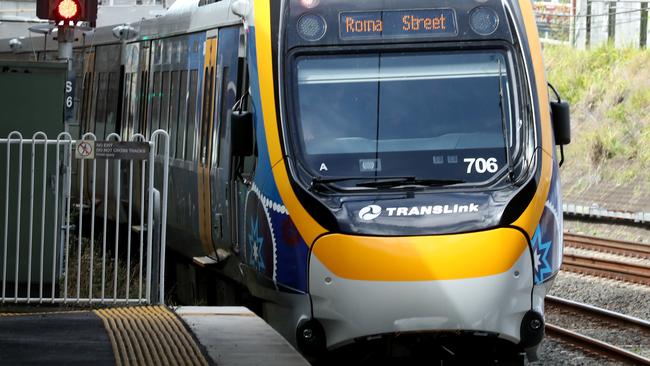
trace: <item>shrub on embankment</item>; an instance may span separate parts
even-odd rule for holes
[[[565,150],[567,162],[563,170],[566,190],[577,194],[595,184],[604,183],[623,185],[650,184],[650,168],[650,51],[635,49],[617,49],[605,46],[589,50],[578,50],[565,46],[545,46],[544,55],[548,79],[571,104],[573,142]]]

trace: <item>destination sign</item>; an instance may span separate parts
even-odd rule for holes
[[[340,35],[342,39],[373,39],[441,36],[453,36],[457,34],[457,28],[455,12],[453,9],[421,9],[417,10],[382,11],[360,12],[345,12],[340,14]]]

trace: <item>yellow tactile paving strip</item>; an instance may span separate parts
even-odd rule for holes
[[[208,366],[208,362],[202,354],[194,340],[176,315],[163,306],[149,306],[147,307],[140,307],[105,309],[94,311],[102,320],[110,338],[117,366],[146,365],[195,365]]]

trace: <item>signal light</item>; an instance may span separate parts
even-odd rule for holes
[[[78,2],[74,0],[62,0],[56,6],[54,14],[62,20],[75,20],[80,14],[80,6]]]
[[[62,21],[85,21],[94,22],[97,17],[97,0],[37,0],[37,16],[42,19],[53,20],[57,22]]]

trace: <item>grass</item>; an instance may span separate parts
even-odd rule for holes
[[[114,279],[115,273],[115,255],[107,251],[105,260],[104,297],[108,299],[118,298],[123,300],[126,296],[127,280],[127,272],[126,259],[118,257],[117,274],[117,293],[115,293]],[[67,297],[77,297],[78,267],[79,262],[77,238],[71,238],[70,242],[67,271]],[[81,269],[79,279],[80,288],[79,297],[88,299],[90,283],[91,263],[91,248],[89,239],[82,238]],[[93,276],[92,283],[92,297],[96,299],[102,297],[102,243],[98,240],[94,245],[92,259]],[[139,287],[139,256],[131,259],[131,265],[129,277],[129,298],[133,299],[138,297]],[[65,287],[65,275],[58,281],[62,297]],[[144,295],[145,283],[143,278],[142,290]],[[108,248],[113,247],[107,243]]]
[[[631,48],[617,49],[607,45],[590,50],[576,50],[566,46],[545,46],[544,53],[548,80],[556,87],[564,99],[568,100],[572,107],[573,143],[565,150],[567,154],[567,168],[564,169],[571,183],[570,189],[583,190],[595,183],[606,181],[621,185],[640,180],[648,181],[650,176],[647,170],[650,165],[650,76],[647,72],[650,68],[650,51]]]

